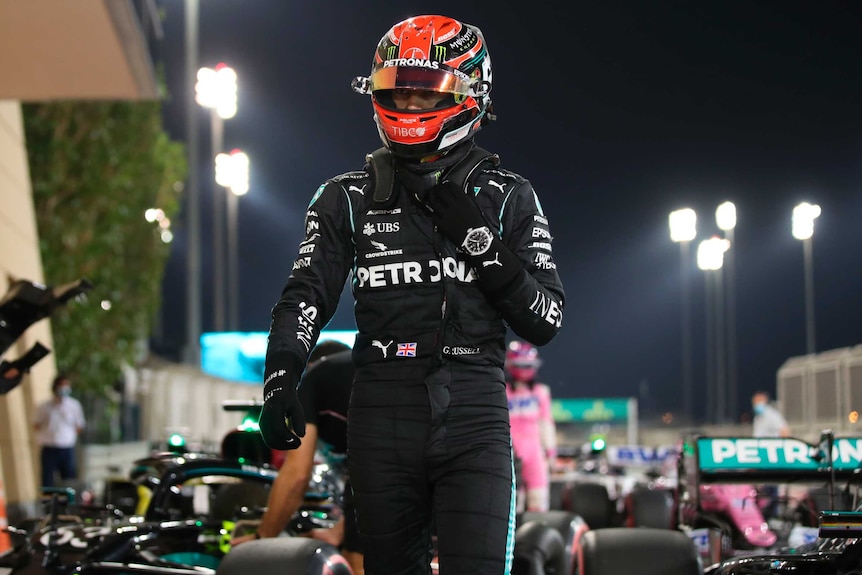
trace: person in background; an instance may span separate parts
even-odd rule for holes
[[[556,430],[551,411],[551,394],[548,386],[536,381],[537,373],[541,363],[537,348],[527,343],[515,340],[508,345],[505,364],[507,380],[507,393],[513,449],[516,457],[521,461],[521,472],[526,494],[526,511],[548,512],[550,490],[549,469],[555,467],[557,449]]]
[[[37,408],[35,416],[34,427],[37,432],[37,440],[41,448],[42,487],[55,487],[57,473],[63,481],[77,479],[75,448],[78,436],[86,424],[82,406],[79,401],[71,396],[71,379],[63,374],[57,374],[52,383],[52,398],[41,403]]]
[[[788,437],[790,434],[790,429],[784,417],[779,410],[769,403],[769,395],[764,391],[758,391],[752,397],[751,402],[754,415],[753,420],[753,437]]]
[[[790,429],[784,417],[778,409],[769,403],[769,394],[764,391],[758,391],[752,395],[751,403],[754,415],[752,436],[760,438],[771,437],[789,437]],[[764,517],[768,519],[777,516],[780,499],[779,487],[775,485],[762,485],[759,489],[762,495],[767,498],[768,502],[763,510]]]
[[[363,557],[357,529],[353,499],[344,461],[347,445],[347,411],[354,372],[350,348],[345,344],[332,340],[318,342],[309,356],[309,363],[298,389],[298,394],[306,419],[306,433],[303,443],[296,449],[285,452],[285,457],[270,491],[266,509],[256,533],[233,538],[232,545],[237,545],[253,539],[276,537],[282,533],[291,517],[296,513],[303,501],[311,478],[316,451],[324,453],[333,467],[345,474],[345,488],[342,517],[332,529],[315,529],[309,535],[339,548],[355,575],[363,575]]]

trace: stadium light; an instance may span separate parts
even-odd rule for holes
[[[792,233],[793,237],[802,241],[803,245],[804,271],[806,326],[806,354],[814,354],[816,350],[813,272],[813,248],[814,220],[820,216],[821,210],[819,205],[803,202],[794,207],[792,214]]]
[[[738,416],[737,348],[736,337],[736,286],[735,275],[736,271],[735,260],[736,249],[734,233],[737,222],[737,212],[735,204],[729,201],[725,201],[716,208],[715,214],[716,224],[734,249],[726,251],[724,258],[724,269],[723,276],[726,298],[724,311],[726,315],[727,330],[727,373],[729,398],[728,399],[728,410],[734,419]]]
[[[680,301],[681,309],[681,366],[683,411],[690,420],[693,416],[693,400],[692,391],[693,387],[691,343],[692,339],[689,265],[690,267],[690,242],[695,239],[697,234],[696,227],[697,219],[695,210],[688,208],[683,208],[671,212],[668,219],[671,240],[679,244],[681,293]]]
[[[730,240],[715,236],[699,243],[697,253],[698,268],[707,272],[705,280],[706,294],[705,298],[706,308],[707,392],[706,404],[708,421],[719,423],[724,419],[726,408],[725,370],[724,359],[725,355],[724,318],[721,312],[723,308],[722,270],[725,252],[730,248]]]

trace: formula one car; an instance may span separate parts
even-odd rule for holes
[[[816,542],[819,530],[799,520],[811,512],[804,497],[783,499],[784,512],[767,523],[761,511],[766,503],[753,486],[758,484],[777,485],[794,485],[801,494],[808,492],[802,486],[826,486],[827,491],[833,495],[825,505],[831,511],[843,511],[849,507],[847,500],[855,497],[862,453],[862,438],[836,438],[827,430],[816,446],[795,438],[711,437],[692,436],[685,441],[680,463],[677,498],[679,528],[688,533],[697,544],[704,558],[716,563],[725,559],[780,549],[791,549]],[[838,483],[848,482],[842,489]]]
[[[76,505],[73,489],[58,490],[53,494],[45,517],[28,520],[22,526],[9,528],[15,543],[13,551],[0,558],[0,573],[43,573],[142,573],[168,575],[213,573],[230,549],[231,538],[255,528],[266,504],[269,489],[278,471],[266,465],[257,465],[205,455],[164,453],[139,461],[132,476],[146,494],[140,515],[125,516],[106,512],[99,514]],[[289,523],[285,539],[318,528],[332,527],[341,514],[334,495],[311,490],[300,510]],[[316,572],[349,573],[349,568],[335,548],[309,539],[294,537],[309,543],[290,543],[296,555],[293,565],[303,564],[297,573],[314,568]]]
[[[267,501],[269,488],[278,472],[272,466],[225,459],[207,454],[165,452],[136,461],[130,484],[141,489],[124,493],[131,499],[124,515],[118,507],[109,506],[102,515],[76,504],[72,489],[56,490],[45,516],[10,529],[16,545],[12,552],[0,558],[0,573],[18,575],[57,573],[94,574],[195,575],[229,572],[256,573],[302,574],[341,575],[350,573],[349,567],[336,549],[321,542],[297,536],[315,528],[332,527],[340,515],[339,494],[331,490],[339,484],[326,477],[333,472],[319,465],[300,510],[292,519],[283,538],[247,542],[231,550],[231,539],[255,529]],[[518,517],[513,550],[513,575],[571,575],[577,570],[579,542],[588,529],[582,519],[571,513],[556,511],[547,513],[526,513]],[[124,492],[118,491],[114,500],[122,505]]]
[[[862,438],[836,438],[827,430],[816,445],[793,438],[709,437],[692,436],[685,440],[680,464],[679,489],[680,530],[634,529],[599,529],[584,533],[578,553],[580,560],[579,575],[610,575],[614,573],[636,573],[640,575],[831,575],[859,574],[862,570],[862,517],[857,498],[862,466]],[[819,526],[808,542],[801,538],[791,544],[779,537],[773,549],[733,549],[728,543],[730,536],[724,527],[712,522],[701,528],[697,523],[710,513],[703,505],[701,486],[748,484],[824,484],[828,496],[826,505],[850,505],[850,510],[821,510],[818,517]],[[757,505],[742,498],[736,504]]]
[[[678,449],[672,446],[608,445],[603,444],[598,447],[594,443],[575,448],[561,449],[561,455],[569,469],[552,474],[552,491],[556,491],[555,506],[580,515],[592,529],[621,526],[672,528],[674,524],[673,515],[673,494],[675,490],[675,465]]]

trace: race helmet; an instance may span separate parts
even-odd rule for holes
[[[522,341],[515,340],[510,343],[506,353],[505,366],[507,377],[510,381],[533,382],[536,377],[538,369],[541,364],[537,348],[530,344]]]
[[[486,44],[479,28],[448,17],[436,15],[422,15],[409,18],[393,26],[380,40],[374,57],[370,77],[355,77],[352,86],[358,93],[371,95],[375,120],[381,140],[397,157],[420,158],[440,153],[471,137],[483,124],[492,119],[490,93],[492,85],[491,63]],[[403,109],[396,106],[393,96],[398,90],[403,95],[405,89],[435,92],[445,96],[427,109]]]

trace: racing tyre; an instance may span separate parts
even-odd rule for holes
[[[559,481],[551,481],[549,489],[549,508],[552,510],[563,510],[564,493],[566,487],[566,483]]]
[[[675,527],[674,500],[673,493],[667,490],[639,487],[634,489],[627,499],[628,516],[627,521],[628,526],[635,527],[646,527],[666,529],[671,529]]]
[[[561,536],[564,546],[564,556],[567,567],[566,574],[574,573],[577,563],[577,551],[580,545],[580,538],[589,529],[586,523],[581,517],[570,512],[553,510],[546,512],[525,512],[520,518],[522,526],[534,521],[557,530]]]
[[[579,566],[579,575],[615,575],[635,572],[639,575],[701,575],[703,571],[699,556],[693,542],[682,532],[664,529],[642,528],[609,528],[589,531],[583,535]]]
[[[516,531],[513,555],[512,575],[571,575],[567,570],[569,566],[566,562],[563,538],[559,532],[554,528],[536,521],[531,521],[521,525]]]
[[[219,565],[215,575],[279,575],[292,574],[315,575],[350,575],[351,571],[348,563],[336,548],[317,540],[306,538],[279,537],[249,541],[232,548]]]
[[[591,530],[609,527],[613,524],[614,506],[608,494],[606,487],[600,484],[592,483],[574,483],[567,493],[565,509],[582,517]]]

